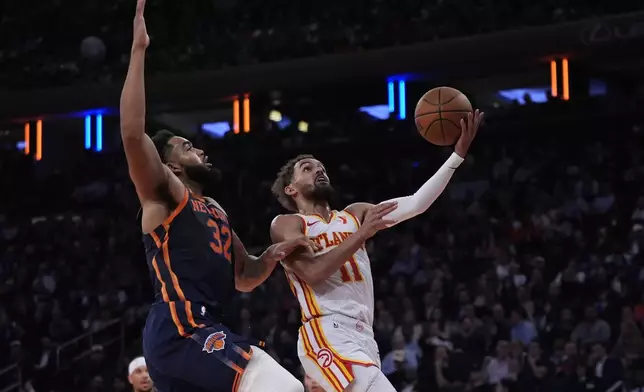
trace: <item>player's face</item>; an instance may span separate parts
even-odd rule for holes
[[[218,177],[218,172],[212,168],[204,151],[193,146],[191,142],[184,138],[180,137],[174,137],[168,142],[173,146],[169,161],[169,165],[177,175],[183,174],[188,179],[204,186],[217,181]]]
[[[297,162],[294,168],[294,174],[291,186],[295,192],[293,192],[293,196],[296,194],[301,194],[307,199],[311,199],[317,201],[329,201],[333,193],[333,189],[325,168],[322,163],[317,160],[311,158],[307,158]]]
[[[147,392],[153,390],[153,385],[152,381],[150,377],[146,366],[140,366],[129,376],[129,380],[133,387],[136,392]]]

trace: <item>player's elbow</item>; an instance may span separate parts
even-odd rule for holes
[[[236,277],[235,280],[235,286],[236,290],[242,292],[247,293],[252,291],[259,285],[249,279],[245,279],[240,277]]]

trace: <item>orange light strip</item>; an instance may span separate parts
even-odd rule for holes
[[[250,102],[249,95],[245,93],[243,101],[243,129],[245,133],[251,132],[250,131]]]
[[[233,130],[236,135],[240,132],[240,103],[238,98],[235,98],[233,102]]]
[[[562,99],[565,100],[569,100],[570,98],[569,74],[569,63],[567,58],[562,59],[562,91],[563,89],[562,95]]]
[[[28,122],[24,124],[24,144],[25,142],[24,152],[25,156],[30,154],[30,123]]]
[[[42,120],[37,120],[36,125],[36,150],[35,159],[39,162],[42,158]]]
[[[557,65],[556,60],[551,60],[550,64],[551,84],[551,93],[553,97],[557,97],[558,95],[557,73]]]

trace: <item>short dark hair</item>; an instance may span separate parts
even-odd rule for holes
[[[177,136],[171,132],[167,130],[158,130],[155,135],[151,138],[161,159],[162,163],[167,163],[168,153],[172,147],[169,143],[170,139]]]
[[[301,160],[315,158],[309,154],[301,154],[287,162],[281,167],[273,184],[271,190],[283,207],[290,211],[297,212],[297,206],[294,200],[290,196],[285,193],[285,187],[292,182],[293,178],[295,165]]]

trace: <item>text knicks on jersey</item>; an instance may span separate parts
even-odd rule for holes
[[[227,217],[223,212],[216,208],[211,206],[200,200],[194,199],[190,199],[190,206],[198,220],[207,228],[210,247],[215,254],[223,256],[230,262],[232,257],[232,234]]]

